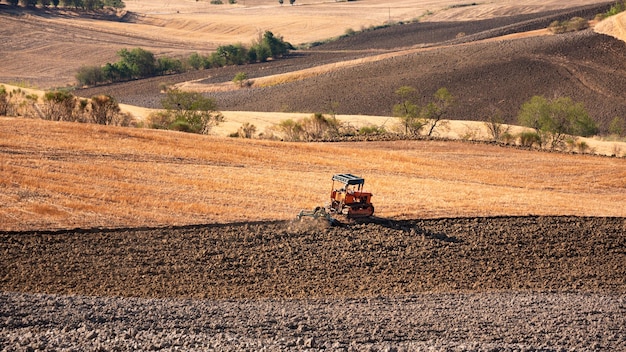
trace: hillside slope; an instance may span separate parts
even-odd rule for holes
[[[514,124],[520,105],[534,95],[553,97],[566,96],[583,103],[605,132],[609,121],[618,116],[626,116],[626,99],[622,93],[626,87],[626,43],[615,38],[589,30],[561,35],[551,35],[546,31],[532,32],[528,35],[513,37],[503,36],[546,28],[550,22],[580,16],[591,18],[608,7],[605,3],[577,8],[461,22],[432,22],[414,23],[361,33],[306,50],[298,50],[286,59],[266,63],[216,69],[81,90],[78,94],[89,96],[102,92],[114,95],[123,103],[155,108],[160,106],[160,86],[164,83],[172,84],[193,81],[195,89],[215,98],[220,109],[242,111],[329,112],[333,105],[335,113],[353,115],[391,115],[393,105],[400,99],[393,93],[399,86],[410,85],[416,87],[423,103],[439,88],[446,87],[456,98],[457,103],[448,117],[459,120],[481,120],[498,113]],[[252,79],[264,84],[250,89],[234,89],[215,91],[213,85],[227,83],[242,70]],[[290,73],[293,77],[280,84],[267,83],[267,76]]]

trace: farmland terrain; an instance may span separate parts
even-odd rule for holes
[[[11,39],[0,53],[7,59],[0,71],[0,82],[26,82],[43,89],[74,84],[74,75],[82,65],[100,65],[117,60],[115,53],[122,48],[141,47],[154,51],[157,55],[184,56],[194,52],[208,54],[219,45],[241,42],[246,45],[256,39],[260,30],[271,30],[296,45],[320,41],[341,35],[347,29],[356,30],[357,34],[308,49],[295,50],[288,58],[265,63],[198,71],[75,91],[79,95],[87,97],[102,93],[111,94],[123,103],[159,109],[163,86],[192,82],[193,89],[205,92],[216,99],[221,110],[281,112],[331,112],[353,115],[389,115],[398,98],[393,92],[402,85],[415,86],[423,104],[438,88],[445,87],[456,97],[457,103],[447,117],[459,120],[483,120],[498,113],[512,124],[522,103],[534,95],[543,95],[551,98],[565,96],[585,105],[605,133],[612,118],[626,115],[626,102],[623,98],[626,43],[616,38],[590,30],[560,35],[550,35],[545,29],[553,20],[566,20],[577,15],[591,20],[596,14],[606,11],[612,2],[583,1],[565,4],[512,3],[459,5],[443,1],[419,4],[398,3],[391,22],[420,20],[373,31],[366,30],[371,26],[380,26],[390,19],[388,15],[381,17],[381,7],[388,7],[377,2],[311,3],[282,7],[272,3],[263,3],[220,7],[180,2],[182,8],[156,8],[141,1],[128,3],[128,10],[115,21],[99,21],[89,18],[74,18],[53,13],[2,14],[4,37]],[[324,24],[332,11],[352,11],[364,13],[360,24],[340,20],[341,30]],[[246,72],[249,78],[259,82],[250,89],[236,89],[230,80],[240,71]],[[263,19],[252,34],[248,24],[233,25],[233,16],[251,21]],[[214,85],[230,84],[232,88],[226,91],[215,91]],[[47,32],[39,29],[42,23],[46,24]]]
[[[523,351],[626,350],[626,164],[625,159],[511,148],[483,143],[424,140],[318,143],[292,143],[185,134],[178,132],[0,117],[0,350],[412,351]],[[552,20],[594,15],[608,6],[595,1],[503,1],[460,6],[444,1],[382,3],[377,1],[278,4],[262,1],[215,8],[202,1],[166,1],[127,0],[127,12],[112,15],[110,22],[62,11],[22,12],[0,7],[0,32],[8,42],[0,47],[0,82],[26,82],[44,89],[69,84],[78,65],[114,62],[117,49],[137,45],[168,56],[211,51],[218,45],[250,40],[267,28],[296,44],[317,41],[384,22],[420,18],[419,22],[370,31],[292,53],[288,58],[266,63],[209,70],[77,90],[76,95],[113,94],[121,103],[150,108],[158,107],[162,83],[200,90],[217,99],[221,110],[327,112],[332,105],[341,114],[389,115],[397,86],[414,85],[425,98],[444,85],[459,99],[451,118],[474,120],[498,112],[513,120],[521,102],[533,95],[568,96],[584,103],[601,123],[624,114],[625,44],[617,38],[590,30],[555,36],[543,30]],[[317,221],[292,221],[298,211],[326,203],[332,173],[348,171],[365,177],[377,210],[375,219],[332,227]],[[249,89],[214,89],[243,70],[258,83]]]

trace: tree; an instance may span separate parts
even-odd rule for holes
[[[76,78],[80,85],[95,85],[102,82],[106,80],[106,75],[103,71],[103,69],[97,66],[84,66],[79,68],[77,75],[76,73]]]
[[[217,55],[221,57],[226,65],[241,65],[247,62],[247,56],[248,58],[247,49],[240,44],[235,45],[222,45],[217,48]]]
[[[198,70],[204,66],[204,58],[196,52],[194,52],[189,56],[187,60],[187,64],[191,67],[196,70]]]
[[[163,116],[165,123],[167,123],[169,128],[175,129],[187,132],[206,134],[209,133],[211,128],[224,120],[223,115],[217,111],[217,106],[214,100],[203,96],[199,93],[193,92],[186,92],[178,90],[170,90],[161,102],[163,108],[167,110]]]
[[[141,78],[153,76],[157,71],[157,62],[153,53],[150,52],[141,48],[135,48],[131,50],[123,49],[116,53],[121,57],[120,65],[123,65],[129,68],[131,78]]]
[[[240,87],[241,88],[243,87],[248,78],[247,74],[244,72],[238,72],[233,79],[233,83],[238,84]]]
[[[162,57],[157,59],[157,63],[155,73],[160,75],[171,74],[179,73],[184,72],[183,64],[181,60],[166,57]]]
[[[340,123],[335,117],[327,117],[320,113],[315,113],[312,117],[303,119],[299,122],[302,127],[302,131],[306,140],[317,140],[333,138],[339,135]]]
[[[289,0],[291,6],[292,5],[294,4],[296,0]]]
[[[400,96],[403,101],[401,103],[394,105],[393,110],[394,116],[400,117],[405,128],[405,133],[414,135],[418,135],[425,126],[429,125],[427,135],[431,136],[438,125],[454,102],[454,98],[446,88],[440,88],[433,96],[433,100],[421,108],[414,102],[416,93],[415,88],[408,86],[404,86],[397,89],[395,93]]]
[[[487,119],[484,123],[491,136],[493,141],[496,142],[500,141],[501,138],[509,132],[510,126],[505,127],[504,123],[504,119],[500,112],[494,114],[487,118]]]
[[[279,4],[282,6],[284,2],[283,0],[278,0]]]
[[[616,117],[610,122],[608,129],[609,133],[617,136],[623,137],[621,136],[626,136],[626,120],[620,117]]]
[[[393,106],[393,115],[400,118],[405,128],[405,134],[418,135],[425,124],[423,120],[419,118],[418,113],[419,108],[417,104],[413,102],[416,92],[415,88],[408,86],[402,86],[395,91],[395,94],[401,98],[401,102]]]
[[[448,111],[450,107],[454,104],[455,99],[449,91],[444,86],[435,92],[434,97],[433,95],[434,100],[426,105],[426,107],[422,109],[421,117],[427,119],[428,123],[430,126],[427,136],[431,136],[436,127]]]
[[[263,36],[263,40],[262,43],[268,47],[272,57],[277,58],[287,54],[291,50],[295,48],[289,43],[284,41],[281,37],[277,37],[270,31],[266,31]]]
[[[570,98],[565,97],[549,100],[542,96],[533,96],[531,99],[523,104],[518,115],[518,121],[523,126],[533,128],[541,138],[541,146],[549,142],[552,148],[554,148],[562,146],[566,135],[571,135],[588,137],[597,133],[598,129],[596,122],[588,115],[582,103],[575,103]]]
[[[7,115],[8,111],[9,103],[9,95],[4,85],[0,85],[0,116],[2,116]]]
[[[291,119],[287,119],[280,122],[278,128],[283,134],[284,140],[291,141],[299,141],[301,138],[301,134],[303,133],[303,129],[302,124]]]

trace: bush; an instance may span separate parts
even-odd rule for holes
[[[610,122],[608,130],[610,134],[615,135],[619,137],[623,137],[626,136],[626,119],[618,117],[616,117]]]
[[[112,96],[106,95],[99,95],[91,98],[90,106],[91,110],[90,116],[93,123],[104,125],[115,125],[122,124],[119,121],[120,108],[118,104]]]
[[[203,96],[199,93],[185,92],[178,90],[170,90],[161,102],[163,108],[167,110],[151,118],[152,125],[156,128],[162,128],[173,129],[181,131],[204,134],[208,133],[213,126],[218,124],[224,120],[223,115],[217,111],[217,106],[214,100]]]
[[[527,132],[521,132],[519,136],[520,140],[520,145],[521,145],[525,147],[531,147],[534,145],[541,146],[541,138],[539,134],[535,132],[529,132],[531,131]]]
[[[7,115],[8,111],[9,103],[9,95],[4,85],[0,85],[0,116]]]
[[[585,29],[589,27],[588,21],[580,17],[575,17],[567,21],[554,21],[548,26],[549,30],[556,34],[560,34],[568,32],[579,31]]]
[[[565,97],[549,100],[541,96],[535,96],[523,104],[518,115],[518,120],[521,125],[532,128],[542,137],[540,141],[550,141],[552,149],[562,145],[566,135],[571,135],[587,137],[595,134],[599,131],[596,122],[590,117],[581,103],[575,103],[569,98]]]
[[[369,126],[364,126],[359,129],[358,132],[359,135],[383,135],[387,133],[387,132],[384,127],[374,126],[376,125],[371,125]]]
[[[79,83],[79,85],[84,86],[90,86],[98,84],[103,82],[106,80],[102,68],[97,66],[84,66],[79,69],[77,75],[76,73],[76,78]]]
[[[77,98],[72,94],[65,91],[49,91],[44,94],[43,101],[43,112],[46,119],[54,121],[75,121],[76,119],[75,109],[77,105]]]

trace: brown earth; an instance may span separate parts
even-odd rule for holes
[[[544,217],[522,217],[468,218],[398,221],[379,219],[373,222],[331,228],[315,222],[293,223],[277,222],[206,225],[169,228],[0,233],[0,349],[95,349],[148,350],[205,349],[221,351],[261,350],[292,351],[520,351],[621,350],[625,349],[626,285],[626,218]]]
[[[532,291],[626,293],[626,218],[562,217],[530,217],[465,218],[399,221],[379,219],[374,222],[331,227],[312,221],[205,225],[171,228],[0,233],[0,291],[97,296],[116,296],[154,298],[254,299],[263,298],[299,298],[399,296],[426,293]]]

